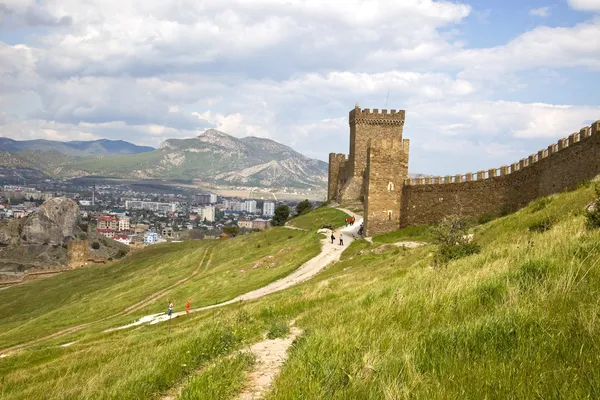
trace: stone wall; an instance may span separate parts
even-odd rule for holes
[[[336,199],[338,196],[340,180],[342,179],[341,175],[341,171],[346,161],[346,156],[343,154],[330,153],[329,157],[328,190],[328,199]]]
[[[600,121],[596,121],[591,127],[586,127],[555,144],[509,166],[463,175],[440,177],[411,179],[405,180],[402,196],[401,218],[400,225],[405,226],[435,223],[451,214],[461,214],[465,216],[478,216],[485,213],[499,214],[503,211],[513,211],[538,198],[576,187],[586,180],[592,179],[600,173]]]
[[[89,245],[88,241],[70,240],[67,245],[68,253],[68,260],[70,268],[77,268],[86,265],[89,257]]]
[[[409,140],[384,139],[382,140],[371,140],[368,147],[366,174],[366,194],[364,203],[365,227],[365,235],[370,236],[400,229],[400,213],[402,197],[402,189],[404,182],[408,175]]]

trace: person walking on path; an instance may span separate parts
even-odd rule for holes
[[[188,299],[186,303],[186,314],[189,314],[190,312],[191,303],[189,299]]]
[[[331,241],[331,245],[332,244],[334,243],[335,237],[333,231],[332,232],[330,237]]]
[[[168,315],[170,319],[171,317],[171,313],[172,315],[173,309],[174,307],[172,302],[170,302],[169,304],[168,311]]]
[[[345,227],[349,226],[348,225],[348,218],[345,218]]]
[[[341,246],[345,245],[343,243],[343,236],[344,235],[340,234],[340,241],[339,245]]]

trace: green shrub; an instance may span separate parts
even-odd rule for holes
[[[506,216],[516,211],[517,211],[517,207],[513,205],[508,203],[504,203],[501,208],[500,215],[501,216]]]
[[[486,213],[485,213],[479,216],[477,220],[478,224],[482,225],[487,223],[495,219],[495,215],[492,213],[488,213],[490,212]]]
[[[534,213],[540,211],[544,209],[552,202],[551,198],[547,197],[543,197],[534,201],[530,204],[530,209],[532,213]]]
[[[586,218],[586,224],[589,229],[596,229],[600,228],[600,184],[595,184],[595,192],[596,196],[595,200],[595,204],[590,210],[586,210],[585,214]]]
[[[536,232],[540,233],[550,230],[554,223],[554,220],[550,217],[545,217],[540,220],[538,220],[529,225],[529,231],[532,232]]]
[[[437,252],[434,257],[434,265],[443,265],[453,260],[475,254],[480,252],[481,248],[478,244],[470,240],[468,236],[468,231],[469,227],[465,219],[458,216],[449,216],[442,221],[439,225],[432,229],[432,234],[435,242],[438,246]]]
[[[284,321],[275,321],[270,325],[267,337],[269,339],[283,338],[287,336],[289,332],[289,328],[288,324]]]
[[[94,241],[92,244],[92,248],[96,250],[100,249],[100,243],[98,241]]]

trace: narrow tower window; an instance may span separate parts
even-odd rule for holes
[[[394,189],[394,184],[391,182],[389,182],[388,185],[388,191],[393,191]]]
[[[392,210],[388,210],[388,220],[391,221],[392,219]]]

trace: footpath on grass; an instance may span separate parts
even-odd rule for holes
[[[339,260],[344,250],[358,237],[357,233],[363,221],[363,218],[349,210],[338,208],[340,210],[355,218],[356,222],[351,226],[338,228],[334,233],[336,240],[332,244],[330,240],[330,230],[327,237],[322,240],[322,245],[321,252],[316,256],[305,263],[292,273],[285,277],[260,288],[241,295],[228,301],[208,306],[192,309],[191,308],[190,313],[203,311],[233,304],[245,301],[254,300],[265,296],[288,288],[310,279],[331,263]],[[104,330],[107,332],[124,329],[141,325],[146,323],[152,325],[169,320],[169,316],[165,313],[151,315],[145,316],[134,322],[120,327]],[[171,319],[186,314],[185,310],[173,313]],[[344,242],[343,246],[339,245],[339,241],[340,235],[343,235]]]

